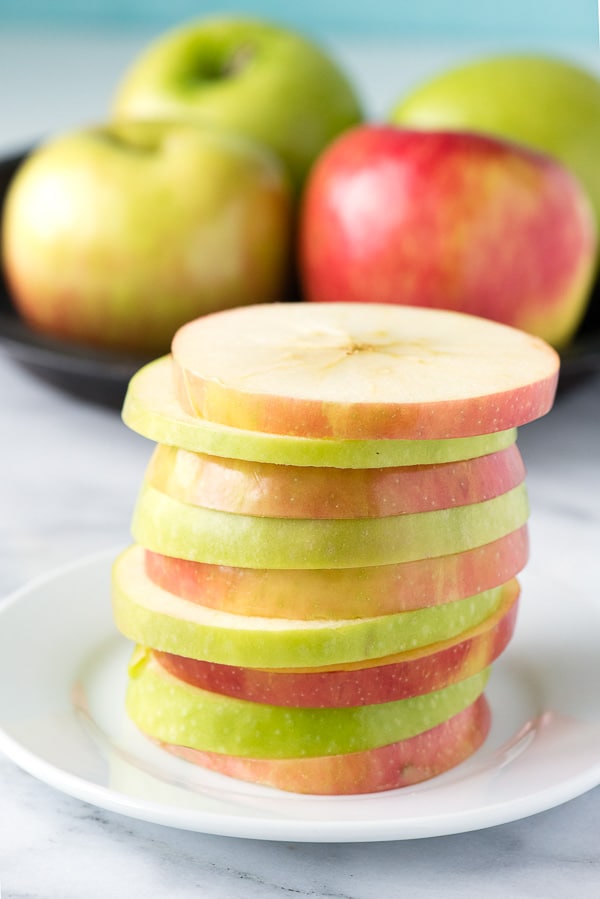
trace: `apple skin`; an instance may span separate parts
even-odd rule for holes
[[[490,674],[489,668],[455,684],[430,693],[389,703],[343,708],[290,708],[252,702],[225,696],[190,685],[166,672],[147,649],[140,647],[133,654],[126,699],[127,712],[135,724],[147,735],[162,742],[188,746],[192,748],[254,758],[293,758],[332,755],[369,749],[406,739],[430,729],[469,706],[483,693]]]
[[[600,80],[594,73],[566,60],[543,55],[509,54],[473,60],[431,78],[408,93],[392,109],[390,117],[394,123],[407,127],[438,130],[445,129],[478,131],[523,143],[557,158],[578,176],[589,195],[600,223],[600,171],[597,163],[600,153]]]
[[[272,301],[284,297],[290,259],[292,204],[290,186],[281,164],[270,152],[244,138],[201,126],[166,123],[137,122],[83,129],[56,138],[35,150],[18,172],[8,191],[3,222],[3,257],[9,286],[20,314],[34,329],[68,341],[155,355],[167,351],[174,332],[190,318],[232,306]]]
[[[305,194],[300,229],[300,271],[306,298],[314,302],[379,302],[442,308],[464,312],[501,322],[534,334],[559,348],[569,343],[585,312],[595,268],[597,241],[593,211],[579,181],[558,161],[518,145],[473,133],[409,130],[391,126],[363,126],[340,137],[322,155],[313,169]]]
[[[115,118],[149,118],[190,120],[217,125],[246,135],[272,149],[286,164],[298,189],[312,163],[326,145],[339,133],[362,120],[360,104],[353,86],[332,59],[314,43],[293,32],[256,19],[233,17],[204,19],[186,24],[160,37],[135,60],[118,89],[114,104]]]
[[[226,459],[159,445],[155,450],[146,471],[146,481],[160,491],[179,501],[220,511],[277,518],[341,519],[385,517],[401,514],[431,511],[476,503],[498,496],[523,482],[526,470],[516,444],[500,452],[470,460],[434,466],[409,466],[374,469],[331,469],[267,464]]]
[[[143,366],[130,380],[122,412],[123,421],[133,430],[152,441],[197,452],[203,452],[222,457],[268,463],[336,468],[376,468],[388,466],[435,464],[474,458],[501,450],[516,442],[515,428],[470,437],[430,440],[382,439],[366,440],[316,438],[268,434],[220,425],[200,419],[183,408],[175,393],[171,358],[167,356]]]
[[[226,310],[188,322],[177,331],[172,342],[173,373],[178,399],[185,410],[211,422],[265,433],[329,438],[430,440],[474,436],[523,425],[547,413],[553,404],[558,376],[559,356],[546,341],[513,327],[459,311],[386,302],[357,302],[358,296],[350,296],[350,302],[276,303]],[[377,242],[377,222],[373,222],[361,238],[359,254]],[[346,280],[350,261],[328,259],[325,268],[330,273],[329,262],[338,262],[342,268],[330,277]],[[317,246],[317,253],[327,257],[327,234]],[[350,221],[350,228],[363,225],[359,214]],[[370,138],[379,131],[367,128],[359,133]],[[382,278],[377,265],[369,275]],[[368,192],[367,206],[377,194]],[[348,135],[351,144],[357,133]]]
[[[189,601],[234,614],[288,618],[292,609],[295,618],[302,620],[359,618],[415,610],[464,598],[498,586],[516,576],[525,566],[529,553],[528,527],[523,526],[503,537],[479,547],[450,555],[404,563],[343,569],[307,569],[285,570],[241,568],[190,561],[145,550],[145,573],[158,586]]]
[[[383,657],[460,636],[495,613],[515,587],[513,582],[454,602],[392,615],[329,621],[270,618],[229,614],[192,603],[158,587],[145,574],[143,549],[134,545],[120,555],[113,566],[112,589],[114,619],[119,630],[129,639],[149,647],[177,655],[235,666],[259,668],[297,668],[323,666]]]
[[[491,722],[491,713],[486,698],[482,695],[470,706],[429,730],[408,739],[373,749],[339,755],[292,759],[252,759],[223,754],[199,751],[188,747],[165,743],[160,744],[167,751],[189,762],[234,778],[301,794],[326,795],[348,795],[370,793],[410,786],[434,777],[458,765],[480,748],[489,733]]]
[[[134,540],[145,548],[162,554],[211,564],[274,569],[347,568],[398,563],[462,552],[495,540],[525,524],[529,513],[526,487],[522,484],[499,496],[476,504],[426,512],[367,519],[278,519],[221,512],[180,502],[144,483],[135,506],[131,530]]]
[[[513,582],[502,605],[482,623],[459,637],[399,655],[395,661],[377,660],[380,664],[354,665],[336,669],[270,670],[227,666],[156,651],[154,655],[161,666],[176,677],[206,690],[256,702],[282,706],[322,708],[355,706],[393,701],[434,691],[467,678],[488,666],[504,651],[513,634],[518,608],[518,585]]]

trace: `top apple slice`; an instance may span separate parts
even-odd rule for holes
[[[238,308],[210,315],[188,323],[177,332],[171,346],[179,401],[191,412],[213,422],[266,433],[332,438],[427,440],[475,436],[513,428],[540,417],[552,407],[558,376],[559,356],[540,338],[485,319],[448,311],[382,304],[332,303],[291,304],[279,303]]]

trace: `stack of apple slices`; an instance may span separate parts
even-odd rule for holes
[[[425,780],[461,762],[483,743],[491,721],[484,692],[491,665],[512,637],[519,596],[516,576],[527,561],[527,506],[523,464],[515,442],[516,427],[546,413],[552,405],[558,373],[558,356],[544,341],[502,325],[456,313],[396,306],[341,304],[268,304],[218,313],[187,324],[175,335],[171,355],[144,367],[130,383],[123,414],[128,426],[157,442],[132,520],[135,543],[115,561],[113,581],[114,612],[119,629],[138,644],[130,668],[127,711],[140,730],[174,754],[224,774],[297,792],[339,794],[385,790]]]

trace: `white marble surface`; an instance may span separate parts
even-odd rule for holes
[[[473,833],[426,840],[379,844],[327,845],[256,842],[177,831],[136,821],[86,805],[40,783],[0,756],[0,895],[14,899],[118,899],[134,895],[236,899],[301,896],[317,899],[367,899],[405,894],[427,897],[527,897],[596,899],[600,893],[600,788],[533,818]],[[125,429],[116,413],[72,399],[29,375],[0,355],[0,598],[36,575],[86,554],[128,542],[128,523],[140,476],[151,449],[148,443]],[[528,465],[534,551],[559,579],[600,602],[598,556],[600,541],[600,379],[595,379],[562,396],[551,416],[522,430],[519,442]],[[15,44],[0,36],[0,63],[12,70],[34,44],[25,76],[14,79],[0,150],[17,146],[59,120],[60,125],[98,116],[117,71],[142,39],[139,35],[115,40],[97,36],[86,45],[71,38],[21,35]],[[384,105],[381,73],[391,64],[389,55],[366,80],[374,104]],[[347,58],[358,71],[366,60],[350,48]],[[78,45],[78,55],[67,64],[67,51]],[[51,107],[48,98],[61,86]],[[402,77],[412,77],[408,66]],[[39,77],[38,94],[32,88]]]

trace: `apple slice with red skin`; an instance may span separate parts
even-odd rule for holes
[[[156,586],[145,574],[143,549],[134,545],[120,555],[113,566],[112,591],[115,622],[124,635],[137,643],[174,654],[223,664],[257,668],[289,668],[312,667],[379,658],[461,635],[486,619],[501,606],[507,591],[513,590],[511,583],[457,601],[420,610],[385,616],[344,620],[303,620],[234,615],[192,603]]]
[[[176,396],[171,357],[163,357],[141,368],[129,382],[122,413],[123,420],[130,428],[145,437],[159,443],[222,457],[288,465],[339,468],[377,468],[391,466],[434,464],[473,458],[498,451],[514,443],[516,439],[516,430],[512,429],[470,437],[438,440],[339,440],[270,434],[228,427],[204,420],[184,409]]]
[[[126,710],[132,721],[148,736],[161,741],[201,750],[254,758],[291,758],[333,755],[366,750],[403,740],[428,730],[472,704],[484,691],[490,675],[489,667],[469,678],[430,693],[387,703],[340,708],[293,708],[251,702],[204,690],[186,683],[161,668],[149,649],[137,647],[132,658],[126,698]]]
[[[307,569],[285,570],[243,568],[190,561],[145,550],[145,569],[149,579],[164,589],[187,600],[234,614],[289,618],[291,611],[296,619],[347,619],[382,615],[414,610],[457,600],[506,583],[524,568],[529,556],[528,530],[525,526],[483,546],[450,555],[404,563],[343,569]]]
[[[161,445],[156,447],[146,472],[146,481],[158,490],[182,502],[226,512],[280,518],[341,519],[382,517],[443,509],[477,503],[505,493],[524,481],[525,469],[518,447],[514,444],[504,450],[474,459],[429,466],[409,466],[374,469],[334,469],[278,465],[227,459]]]
[[[558,375],[559,356],[545,341],[505,325],[452,311],[380,304],[342,303],[266,304],[215,313],[185,324],[173,337],[172,350],[177,391],[184,408],[206,419],[230,426],[268,433],[317,437],[366,439],[397,438],[420,440],[465,437],[503,430],[524,424],[546,413],[552,407]]]
[[[513,634],[518,608],[518,585],[514,581],[500,608],[481,624],[459,637],[405,653],[392,662],[373,660],[365,667],[348,666],[344,669],[265,670],[222,665],[157,651],[153,653],[162,667],[181,680],[204,689],[251,701],[275,705],[318,708],[351,706],[393,701],[434,691],[466,678],[488,666],[504,651]]]
[[[166,750],[184,760],[230,777],[301,794],[326,795],[347,795],[379,792],[413,785],[436,776],[460,764],[480,748],[489,733],[491,722],[491,712],[485,696],[481,695],[472,705],[427,731],[404,740],[372,749],[350,753],[310,758],[284,759],[254,759],[197,750],[188,747],[165,743],[159,744]]]

